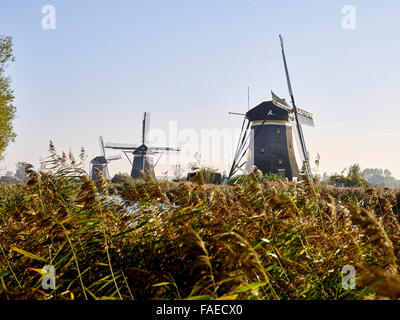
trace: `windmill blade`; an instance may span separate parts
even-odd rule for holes
[[[303,163],[305,164],[307,172],[311,177],[312,174],[311,169],[308,160],[308,153],[306,147],[302,129],[299,120],[299,113],[298,113],[294,97],[290,79],[284,48],[283,39],[281,35],[279,35],[280,40],[281,44],[282,55],[283,59],[289,94],[291,98],[293,108],[293,112],[295,117],[295,122],[297,127],[295,131],[297,131],[301,147],[301,151],[303,151],[299,153],[304,157]]]
[[[238,165],[249,151],[254,154],[254,150],[252,151],[250,143],[247,143],[249,139],[253,141],[254,141],[255,137],[259,134],[263,126],[266,121],[266,119],[265,118],[259,127],[258,128],[256,132],[252,128],[249,133],[248,130],[250,124],[251,124],[250,120],[246,119],[248,120],[248,125],[244,134],[243,141],[241,145],[240,150],[238,150],[239,153],[235,156],[233,165],[232,166],[229,176],[228,175],[229,178],[233,176],[239,168],[246,164],[247,160],[245,161],[238,168]],[[248,146],[245,148],[243,153],[241,153],[246,145]],[[251,153],[250,156],[251,158]]]
[[[254,129],[251,129],[250,132],[250,138],[249,145],[246,162],[245,169],[246,172],[251,173],[252,169],[254,165]]]
[[[312,113],[311,113],[299,108],[297,108],[298,119],[301,124],[308,126],[314,127],[313,117]],[[274,105],[275,105],[293,114],[293,110],[291,106],[287,103],[285,99],[282,99],[278,97],[275,93],[271,91],[271,93]]]
[[[313,115],[310,113],[301,109],[297,108],[297,112],[298,118],[299,123],[307,126],[314,127],[315,127],[313,119]]]
[[[246,116],[246,114],[234,112],[228,112],[228,114],[233,115]]]
[[[105,157],[105,148],[103,138],[101,135],[99,138],[100,149],[101,155]]]
[[[106,173],[106,177],[104,177],[108,180],[110,180],[110,174],[108,169],[108,165],[105,165]]]
[[[105,143],[105,148],[119,150],[127,150],[127,151],[131,150],[135,150],[137,147],[138,146],[133,144],[115,143]]]
[[[142,132],[142,144],[146,145],[147,143],[148,145],[148,134],[150,126],[150,113],[146,112],[145,111],[143,115]]]
[[[311,118],[303,115],[299,113],[298,114],[298,120],[300,124],[312,127],[315,127],[314,122],[312,116]]]
[[[151,147],[148,149],[154,152],[163,151],[179,151],[177,152],[181,151],[181,148],[177,148],[163,147]]]
[[[300,158],[299,161],[303,165],[305,158],[301,143],[301,140],[299,134],[299,130],[298,130],[296,122],[293,122],[293,131],[296,143],[298,154]]]
[[[296,145],[298,146],[300,145],[299,151],[302,162],[302,165],[304,165],[308,175],[311,175],[312,173],[309,161],[309,155],[307,151],[305,146],[305,142],[301,125],[299,121],[299,116],[297,112],[294,112],[295,116],[295,122],[296,128],[295,132],[296,142],[299,141],[299,144]]]
[[[237,165],[239,161],[239,157],[241,152],[245,146],[248,139],[248,131],[250,127],[251,122],[245,117],[243,119],[241,131],[239,137],[238,145],[237,145],[233,160],[232,166],[231,166],[228,178],[230,178],[236,173],[237,169]],[[246,123],[247,121],[247,125],[246,127]]]
[[[107,162],[108,161],[112,161],[121,159],[122,156],[120,155],[113,155],[115,156],[110,156],[106,157]]]

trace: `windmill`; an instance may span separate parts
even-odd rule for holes
[[[98,156],[92,159],[90,163],[91,165],[91,176],[93,181],[97,181],[99,177],[97,172],[96,169],[100,170],[103,174],[106,179],[110,179],[108,168],[108,163],[112,161],[121,159],[121,155],[110,156],[106,156],[104,143],[103,138],[101,135],[99,138],[101,156]]]
[[[241,133],[230,172],[229,177],[233,176],[238,170],[241,170],[249,172],[254,165],[265,174],[275,173],[291,180],[299,175],[299,170],[295,155],[293,143],[293,134],[299,151],[300,162],[308,174],[311,175],[311,170],[309,162],[309,156],[306,147],[302,129],[302,125],[314,126],[313,115],[308,112],[296,107],[287,66],[282,37],[280,37],[282,52],[285,70],[292,106],[271,91],[272,100],[263,102],[250,110],[246,114],[234,113],[229,113],[244,116]],[[243,159],[247,153],[247,159]]]
[[[105,148],[117,150],[122,150],[132,166],[131,175],[134,179],[140,178],[143,172],[149,172],[152,177],[155,177],[154,168],[157,164],[162,155],[162,152],[169,151],[181,151],[180,148],[158,147],[148,147],[148,133],[150,125],[150,115],[148,112],[144,112],[142,122],[142,135],[141,144],[138,146],[134,144],[114,143],[105,143]],[[154,165],[153,161],[153,155],[158,154],[161,154]],[[133,154],[133,162],[128,155],[128,154]]]

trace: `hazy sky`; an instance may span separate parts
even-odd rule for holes
[[[285,39],[286,50],[297,106],[314,113],[316,128],[305,128],[305,138],[312,157],[318,152],[321,156],[319,172],[337,172],[357,161],[362,167],[387,168],[400,179],[400,111],[398,99],[400,43],[398,39],[400,28],[400,2],[395,0],[372,1],[366,0],[311,0],[303,1],[275,0],[165,0],[128,1],[72,0],[66,1],[0,0],[0,34],[13,36],[16,61],[7,70],[13,81],[17,110],[15,125],[17,139],[7,150],[5,159],[0,166],[14,171],[16,161],[26,161],[38,166],[39,158],[48,155],[48,144],[51,139],[59,151],[72,150],[77,156],[81,146],[87,150],[88,160],[99,154],[98,136],[103,135],[106,141],[136,143],[140,140],[142,111],[151,112],[151,128],[168,133],[169,121],[176,123],[178,132],[198,132],[202,129],[240,129],[241,118],[227,115],[229,111],[243,112],[247,111],[247,86],[251,87],[251,107],[270,98],[270,89],[288,99],[278,36],[281,32]],[[56,10],[56,30],[42,29],[42,8],[51,4]],[[356,29],[344,29],[342,7],[352,5],[356,10]],[[186,153],[169,157],[169,164],[157,167],[157,175],[179,161],[183,166],[194,156]],[[232,147],[225,143],[222,161],[210,162],[215,167],[227,170],[232,159]],[[111,173],[130,170],[129,161],[122,159],[110,164]],[[192,151],[186,144],[169,137],[171,147],[178,143]],[[211,151],[202,151],[202,159],[207,165]],[[158,146],[169,141],[154,141]]]

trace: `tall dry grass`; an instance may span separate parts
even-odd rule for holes
[[[58,155],[51,144],[50,155],[38,172],[28,165],[29,181],[25,184],[0,186],[0,299],[366,299],[400,298],[399,262],[400,234],[398,219],[399,191],[375,188],[332,188],[307,179],[297,184],[286,181],[268,181],[256,170],[249,176],[229,185],[209,185],[199,178],[195,183],[158,181],[150,178],[111,185],[103,178],[95,185],[82,168],[83,152],[78,162],[70,155]],[[40,269],[45,265],[53,265],[56,270],[56,290],[42,290],[41,281],[44,275]],[[356,268],[356,290],[342,289],[342,267],[351,264]]]

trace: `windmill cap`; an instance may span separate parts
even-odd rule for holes
[[[246,117],[249,121],[266,120],[280,120],[289,121],[289,112],[277,106],[271,101],[265,101],[251,109],[246,113]]]
[[[103,156],[98,156],[94,158],[91,161],[92,164],[105,164],[107,163],[107,159]]]
[[[149,154],[155,154],[144,144],[141,145],[134,150],[133,154],[144,154],[142,153]]]

